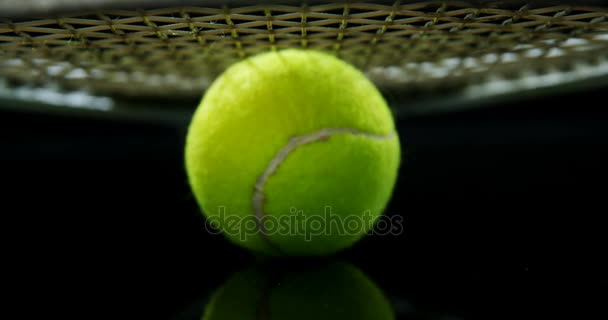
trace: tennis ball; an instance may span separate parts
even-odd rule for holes
[[[212,295],[203,312],[202,320],[255,319],[282,320],[308,320],[312,319],[325,320],[387,320],[394,319],[394,312],[390,303],[379,288],[361,271],[349,264],[337,262],[313,266],[283,266],[275,265],[269,266],[259,265],[236,274]]]
[[[400,144],[390,109],[377,88],[356,68],[329,54],[305,49],[291,49],[259,54],[231,65],[211,84],[194,113],[186,135],[185,152],[185,166],[192,191],[213,232],[220,232],[231,241],[261,255],[281,255],[298,256],[329,255],[349,247],[369,232],[382,214],[392,194],[400,162]]]

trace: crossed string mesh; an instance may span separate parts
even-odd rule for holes
[[[446,88],[478,82],[493,76],[516,77],[522,72],[541,72],[558,68],[571,68],[576,63],[595,63],[608,53],[608,7],[573,5],[511,5],[507,2],[486,2],[479,6],[464,2],[422,1],[417,3],[397,2],[392,4],[344,3],[285,5],[245,5],[237,7],[172,7],[142,10],[107,10],[0,21],[0,77],[19,84],[43,85],[47,83],[56,83],[67,89],[84,89],[103,94],[134,96],[198,96],[221,71],[235,61],[263,51],[294,47],[311,48],[331,52],[359,67],[382,87]]]

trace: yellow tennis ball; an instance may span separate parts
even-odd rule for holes
[[[392,194],[400,164],[400,144],[390,109],[378,89],[355,67],[331,55],[313,50],[290,49],[259,54],[233,64],[211,84],[192,118],[186,138],[185,163],[190,185],[197,202],[211,225],[233,242],[260,254],[306,256],[331,254],[349,247],[371,231],[373,224],[382,215]]]

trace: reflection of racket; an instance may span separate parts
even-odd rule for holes
[[[22,0],[0,3],[0,13],[4,19],[0,23],[0,99],[21,102],[16,106],[44,108],[54,105],[102,110],[111,115],[131,115],[138,118],[179,119],[191,112],[206,87],[218,73],[234,61],[259,52],[290,47],[304,47],[329,51],[361,68],[386,93],[398,115],[408,115],[421,112],[446,112],[478,104],[487,98],[503,99],[552,90],[560,90],[608,83],[608,5],[602,1],[573,1],[554,4],[547,2],[526,3],[521,1],[378,1],[374,3],[302,1],[274,1],[262,4],[257,1],[163,1],[141,0],[128,2],[112,0],[52,0],[42,1]]]

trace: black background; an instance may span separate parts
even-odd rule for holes
[[[336,257],[358,266],[392,298],[402,318],[418,319],[479,316],[486,318],[537,318],[568,311],[605,317],[607,280],[605,258],[608,237],[605,230],[608,127],[605,89],[589,92],[532,99],[450,114],[397,119],[403,147],[403,162],[398,183],[387,214],[405,216],[405,232],[399,237],[369,237]],[[2,215],[8,281],[16,284],[13,296],[28,298],[23,313],[48,303],[52,309],[84,316],[103,314],[141,319],[169,319],[193,306],[234,272],[250,265],[254,259],[246,252],[229,244],[220,236],[209,236],[186,182],[182,154],[186,123],[175,126],[67,115],[12,111],[0,111],[0,159],[4,191]]]

